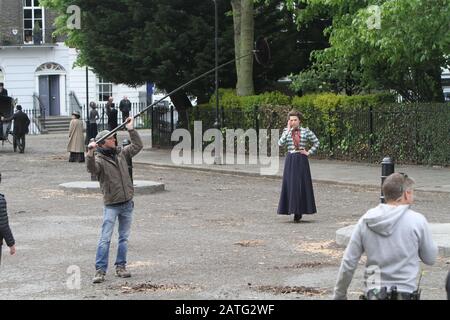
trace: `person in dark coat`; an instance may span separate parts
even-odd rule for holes
[[[109,97],[108,101],[106,104],[106,111],[108,118],[108,130],[111,131],[114,129],[118,126],[118,111],[115,107],[115,105],[113,102],[113,98]],[[117,134],[114,134],[115,141],[116,147],[117,145]]]
[[[129,116],[131,109],[131,102],[129,101],[127,96],[124,96],[119,105],[119,109],[122,113],[122,121],[125,121]]]
[[[1,254],[2,250],[3,240],[5,240],[7,246],[9,247],[11,256],[12,255],[14,255],[16,251],[15,242],[15,240],[11,231],[9,224],[7,212],[7,204],[5,198],[3,194],[0,194],[0,265],[1,263]],[[1,181],[1,172],[0,174],[0,183]]]
[[[0,96],[8,96],[8,92],[4,87],[4,83],[2,82],[0,82]]]
[[[89,140],[95,138],[98,133],[98,130],[97,121],[99,118],[99,114],[97,110],[97,106],[95,102],[91,101],[89,105],[91,109],[89,113]]]
[[[315,135],[309,128],[305,128],[301,126],[302,114],[296,110],[292,110],[288,115],[288,119],[287,128],[285,128],[278,142],[279,146],[287,146],[288,152],[285,161],[282,185],[278,209],[278,214],[285,215],[294,214],[294,222],[300,222],[303,214],[312,214],[316,213],[316,208],[308,157],[316,152],[319,146],[319,141]]]
[[[14,121],[13,136],[13,147],[15,153],[18,147],[20,153],[24,153],[25,147],[25,135],[29,133],[29,128],[30,120],[26,113],[22,112],[22,106],[17,104],[16,108],[16,112],[12,117],[8,118],[2,118],[2,120],[7,121]]]

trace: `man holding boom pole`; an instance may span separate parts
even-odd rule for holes
[[[98,178],[103,195],[104,204],[102,229],[100,238],[97,249],[95,266],[96,272],[92,283],[100,283],[104,281],[108,265],[110,243],[116,219],[119,223],[118,230],[119,234],[117,258],[115,263],[117,276],[125,278],[131,276],[130,272],[126,269],[128,242],[134,205],[133,198],[134,190],[132,181],[128,171],[128,160],[138,154],[143,147],[142,142],[138,134],[133,125],[133,117],[129,117],[126,121],[126,127],[130,136],[131,144],[123,148],[116,147],[115,141],[115,137],[109,130],[103,130],[96,136],[95,141],[89,143],[86,158],[87,169],[91,174],[95,174]]]

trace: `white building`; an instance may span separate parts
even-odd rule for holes
[[[68,47],[61,43],[48,45],[28,45],[0,46],[0,82],[4,82],[10,96],[18,100],[25,110],[35,108],[39,99],[46,107],[46,116],[70,115],[74,107],[73,95],[77,98],[80,104],[86,104],[86,82],[88,85],[89,101],[101,102],[106,101],[109,96],[113,96],[117,104],[124,96],[128,96],[131,102],[147,103],[147,97],[146,86],[135,88],[109,83],[95,75],[92,71],[88,70],[88,80],[86,80],[86,68],[74,67],[77,54],[76,50]]]
[[[132,103],[140,103],[144,105],[152,98],[147,99],[147,85],[136,88],[111,83],[99,77],[89,70],[86,80],[86,68],[74,67],[77,56],[77,50],[66,46],[62,40],[53,37],[53,24],[56,14],[50,10],[40,6],[39,0],[0,0],[0,80],[8,91],[9,96],[13,97],[26,110],[34,110],[45,113],[46,118],[68,116],[75,110],[79,110],[79,105],[85,105],[87,101],[93,101],[99,103],[107,101],[109,96],[113,96],[117,106],[123,96],[127,96]]]

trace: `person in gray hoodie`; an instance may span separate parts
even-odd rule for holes
[[[420,260],[428,265],[434,265],[439,250],[432,237],[426,218],[421,214],[410,209],[410,205],[414,202],[413,180],[406,175],[399,173],[393,173],[385,179],[382,187],[386,203],[371,209],[359,219],[343,257],[334,291],[334,300],[347,299],[347,291],[361,256],[365,252],[367,256],[364,276],[365,280],[365,297],[370,299],[370,293],[385,292],[386,299],[414,299],[418,297],[413,294],[417,289],[416,279],[420,271]]]

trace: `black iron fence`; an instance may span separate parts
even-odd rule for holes
[[[321,144],[318,153],[318,157],[346,160],[377,162],[387,154],[398,163],[450,165],[450,104],[392,104],[348,110],[339,109],[323,112],[317,110],[304,113],[305,118],[303,126],[307,126],[316,134]],[[250,108],[229,108],[220,111],[219,121],[224,139],[226,129],[247,129],[254,128],[258,134],[260,128],[269,130],[276,129],[279,135],[286,124],[286,115],[291,106],[272,107],[274,106],[257,106]],[[178,127],[178,115],[173,106],[160,104],[136,119],[135,128],[152,128],[152,141],[154,147],[169,147],[177,143],[171,141],[172,132]],[[216,109],[196,106],[187,112],[188,127],[193,137],[194,121],[201,121],[202,133],[213,127],[216,120]],[[36,110],[24,110],[31,120],[30,134],[40,133],[40,112]],[[100,104],[98,108],[100,117],[98,121],[100,130],[107,127],[107,115],[104,105]],[[145,103],[133,103],[131,114],[135,115],[147,107]],[[118,122],[123,123],[121,111],[118,111]],[[86,119],[86,107],[83,106],[82,119]],[[279,152],[283,155],[283,148]]]
[[[171,140],[172,133],[178,126],[178,114],[173,105],[170,105],[162,103],[157,105],[153,107],[153,110],[149,111],[151,117],[152,139],[152,146],[161,148],[165,147],[169,147],[174,144]]]
[[[375,108],[369,107],[362,107],[356,110],[346,110],[338,109],[322,113],[318,110],[304,114],[305,118],[303,125],[308,127],[316,134],[321,144],[317,155],[322,158],[328,158],[372,162],[378,162],[384,155],[390,155],[398,163],[431,164],[450,165],[450,104],[393,104],[391,105],[380,105]],[[286,116],[290,106],[284,106],[277,108],[264,106],[260,107],[246,108],[229,108],[221,111],[220,120],[222,131],[239,128],[245,130],[253,128],[258,132],[259,128],[266,129],[279,129],[279,134],[286,125]],[[216,109],[194,107],[189,113],[189,124],[192,133],[194,121],[202,121],[202,132],[214,127],[216,116]],[[283,148],[279,151],[283,155]]]

